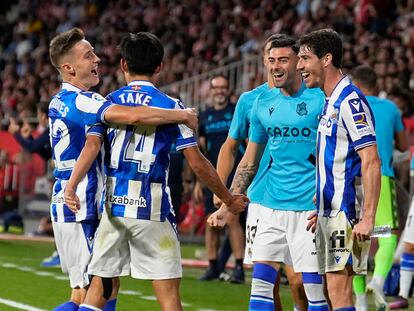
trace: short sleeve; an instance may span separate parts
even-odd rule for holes
[[[344,101],[341,105],[342,121],[352,142],[354,149],[357,150],[361,149],[370,145],[376,144],[373,115],[365,99],[366,98],[361,98],[354,92],[344,100]]]
[[[190,147],[196,146],[198,145],[193,130],[186,126],[187,125],[180,124],[176,124],[178,125],[174,125],[175,140],[176,148],[177,151]],[[176,100],[174,109],[185,109],[185,106],[178,100]]]
[[[76,100],[76,105],[77,109],[81,112],[82,117],[84,120],[85,124],[90,125],[90,126],[99,122],[105,122],[104,117],[105,113],[113,104],[109,101],[100,95],[96,93],[92,92],[81,92]]]
[[[91,135],[98,136],[103,138],[107,130],[108,126],[102,123],[98,123],[91,126],[87,129],[87,135]]]
[[[248,138],[249,134],[249,127],[250,123],[248,114],[249,112],[248,106],[254,104],[249,102],[249,96],[244,92],[240,97],[237,103],[229,131],[229,137],[230,137],[236,140]]]
[[[398,108],[397,108],[395,104],[393,104],[395,109],[394,108],[395,113],[395,117],[394,130],[396,133],[401,132],[404,130],[404,126],[403,126],[401,113]]]
[[[261,96],[257,97],[253,105],[251,112],[251,130],[249,136],[249,140],[253,142],[262,144],[267,143],[268,139],[268,135],[265,129],[258,116],[259,112],[258,107],[259,109],[258,101],[259,103],[260,97]]]

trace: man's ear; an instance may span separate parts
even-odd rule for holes
[[[125,73],[128,73],[129,71],[127,63],[125,59],[123,58],[121,58],[120,63],[121,70]]]
[[[159,74],[162,70],[164,65],[163,64],[162,62],[156,69],[155,68],[154,74]]]
[[[331,53],[327,53],[324,57],[323,55],[323,59],[322,57],[324,67],[326,67],[330,65],[331,63],[332,65],[332,60],[333,58]]]
[[[69,63],[64,63],[60,66],[60,70],[64,72],[65,73],[72,75],[75,73],[74,67]]]

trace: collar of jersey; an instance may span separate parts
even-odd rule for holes
[[[62,85],[62,90],[72,91],[79,92],[83,91],[83,90],[79,88],[68,82],[63,82]]]
[[[130,86],[136,85],[143,86],[148,86],[155,87],[154,84],[148,81],[140,80],[134,80],[136,81],[132,81],[127,85]]]
[[[333,92],[332,92],[331,96],[326,98],[327,99],[331,102],[331,100],[336,101],[337,99],[340,95],[345,86],[349,85],[351,82],[349,77],[345,75],[342,78],[337,84],[334,88]]]

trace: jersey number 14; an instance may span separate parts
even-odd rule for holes
[[[146,126],[136,126],[132,132],[122,129],[117,129],[111,149],[111,160],[110,164],[112,168],[118,168],[122,152],[122,161],[127,162],[133,162],[137,163],[137,171],[141,173],[149,173],[151,165],[155,162],[156,157],[153,153],[153,149],[155,141],[155,133],[156,127]]]

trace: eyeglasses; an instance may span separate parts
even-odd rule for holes
[[[214,89],[223,89],[227,90],[228,88],[228,86],[212,86],[209,88]]]

